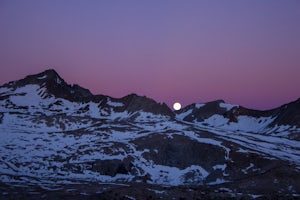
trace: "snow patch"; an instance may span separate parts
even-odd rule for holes
[[[242,172],[245,174],[247,174],[249,169],[253,168],[254,166],[253,162],[252,164],[251,162],[248,167],[244,169],[242,169]]]
[[[207,104],[203,104],[197,103],[196,105],[195,103],[195,108],[200,109],[200,108],[205,106]]]
[[[216,127],[221,128],[224,130],[240,131],[251,132],[263,132],[268,125],[274,121],[274,118],[270,117],[262,117],[258,118],[246,116],[238,116],[237,118],[238,122],[229,122],[229,119],[217,114],[216,114],[203,121],[202,124],[207,124],[212,127]]]
[[[120,107],[124,106],[124,104],[120,102],[117,102],[107,101],[107,103],[109,106],[116,107]]]
[[[227,165],[225,164],[221,165],[217,165],[213,166],[214,171],[215,170],[219,170],[217,169],[224,171],[226,169]]]
[[[209,174],[207,171],[200,166],[197,166],[193,165],[182,170],[179,169],[179,168],[167,166],[159,165],[151,164],[153,165],[143,167],[143,170],[151,176],[151,181],[148,182],[158,184],[179,185],[183,185],[184,183],[191,182],[191,183],[195,181],[194,179],[198,179],[198,181],[203,181]],[[191,171],[194,175],[193,180],[185,179],[185,175]]]
[[[0,94],[4,93],[8,93],[6,92],[11,91],[11,89],[5,87],[1,87],[0,90]]]
[[[191,109],[190,109],[186,111],[176,115],[176,118],[180,120],[182,120],[187,116],[191,114],[193,110]]]
[[[226,109],[228,111],[232,109],[233,107],[237,107],[238,105],[227,104],[225,103],[220,103],[219,106]]]
[[[37,77],[37,79],[43,79],[47,78],[47,75],[45,75],[41,77]]]
[[[63,83],[62,82],[62,80],[58,77],[56,77],[56,82],[59,84]]]
[[[42,111],[40,112],[49,112],[45,109],[48,108],[49,104],[53,102],[56,98],[52,97],[45,99],[41,95],[44,94],[46,89],[44,88],[40,88],[40,86],[38,85],[31,84],[20,88],[18,88],[14,91],[14,95],[10,95],[9,99],[10,99],[11,102],[17,106],[28,106],[29,111],[37,110],[38,109]]]

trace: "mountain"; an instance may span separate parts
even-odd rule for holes
[[[74,86],[69,85],[59,76],[55,70],[51,69],[35,75],[30,75],[18,81],[11,82],[3,86],[6,87],[15,89],[29,85],[39,85],[40,87],[44,87],[49,95],[53,95],[57,98],[63,98],[72,101],[83,101],[92,97],[93,96],[89,90],[82,88],[81,87],[77,85],[72,85]]]
[[[177,112],[177,117],[183,121],[191,123],[195,123],[199,126],[207,126],[222,129],[226,131],[230,130],[235,131],[243,131],[253,133],[260,133],[264,135],[271,135],[285,137],[293,139],[300,140],[299,134],[300,120],[300,99],[284,105],[275,109],[263,111],[250,109],[237,105],[226,104],[223,100],[219,100],[202,104],[192,104],[184,108]]]
[[[23,198],[28,199],[155,199],[161,198],[168,199],[230,199],[234,198],[245,199],[296,199],[300,197],[300,149],[299,100],[269,111],[260,111],[248,109],[241,106],[228,104],[221,100],[200,104],[192,104],[174,113],[166,104],[160,104],[149,98],[131,94],[121,98],[114,98],[103,95],[94,95],[88,90],[77,85],[69,85],[53,70],[47,70],[39,74],[27,76],[23,79],[5,84],[0,87],[0,195],[3,199]]]

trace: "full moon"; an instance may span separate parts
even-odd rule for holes
[[[173,106],[174,110],[180,110],[181,108],[181,104],[178,102],[174,103]]]

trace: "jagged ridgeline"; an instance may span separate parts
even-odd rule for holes
[[[194,103],[174,113],[166,104],[160,104],[149,98],[131,94],[121,98],[115,98],[104,95],[94,95],[88,89],[66,83],[54,70],[47,70],[39,74],[27,76],[23,79],[4,84],[0,89],[0,192],[3,197],[12,199],[16,195],[32,199],[47,198],[63,198],[70,197],[85,198],[128,199],[187,198],[223,199],[230,198],[299,198],[300,192],[300,99],[275,109],[264,111],[253,110],[237,105],[228,104],[221,100],[205,103]]]

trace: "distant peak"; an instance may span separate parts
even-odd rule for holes
[[[28,76],[32,82],[33,83],[37,83],[46,87],[48,92],[56,97],[63,98],[67,99],[71,101],[84,101],[93,97],[92,93],[87,89],[83,88],[76,84],[72,85],[70,85],[64,81],[54,69],[48,69],[38,74]]]
[[[169,116],[174,116],[174,114],[166,104],[161,104],[152,99],[147,97],[148,96],[140,96],[134,93],[132,93],[128,95],[123,97],[120,99],[124,104],[126,108],[127,111],[132,112],[140,111],[149,112],[156,114],[168,115]]]
[[[37,76],[44,76],[44,75],[48,76],[48,78],[58,77],[61,78],[57,72],[53,69],[48,69],[36,75]]]
[[[57,74],[57,72],[53,69],[48,69],[43,72],[41,73],[54,74],[52,73]]]
[[[210,101],[203,104],[217,104],[218,105],[222,103],[225,103],[225,101],[221,99],[217,99],[219,100]]]
[[[31,75],[30,77],[34,78],[32,79],[37,79],[44,82],[49,82],[49,81],[55,84],[61,84],[65,82],[60,76],[54,69],[48,69],[40,73],[35,75]]]
[[[221,99],[219,99],[212,102],[221,103],[225,103],[225,101]]]
[[[129,93],[131,94],[124,96],[127,97],[137,97],[139,96],[135,93]]]
[[[121,98],[122,99],[126,101],[131,101],[139,99],[142,100],[154,101],[154,100],[145,96],[141,96],[135,93],[131,93]]]

